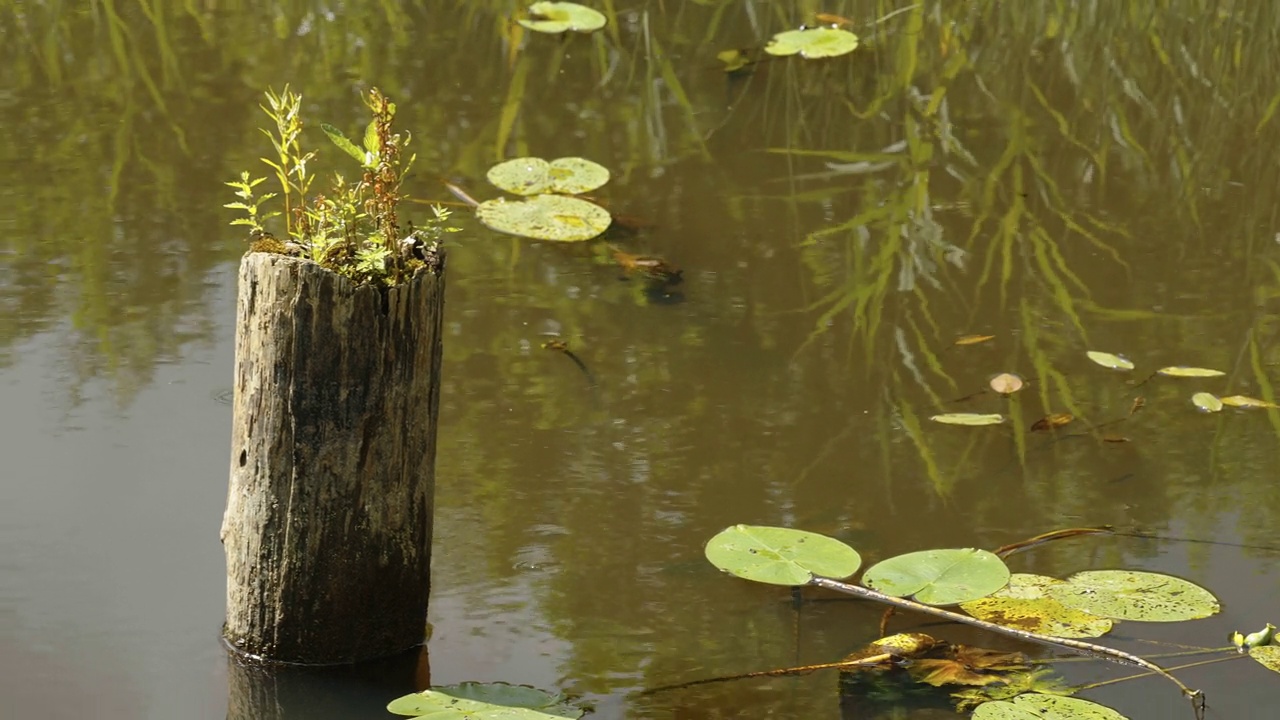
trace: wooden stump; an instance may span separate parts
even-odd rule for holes
[[[442,250],[408,282],[393,289],[359,286],[311,262],[274,253],[250,253],[242,259],[239,275],[232,453],[228,500],[221,533],[227,560],[227,614],[224,635],[231,647],[248,656],[272,661],[311,664],[345,663],[390,655],[422,643],[425,635],[429,585],[444,286]]]

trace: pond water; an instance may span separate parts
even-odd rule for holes
[[[1275,401],[1280,372],[1280,123],[1276,5],[1193,0],[1163,3],[801,2],[610,0],[605,31],[562,38],[513,31],[510,1],[273,4],[7,2],[0,18],[3,234],[0,264],[0,696],[11,717],[382,717],[387,700],[430,684],[505,680],[578,695],[602,718],[947,717],[953,712],[915,696],[877,705],[840,694],[835,671],[727,682],[643,695],[644,688],[839,659],[877,637],[881,607],[749,584],[720,574],[701,557],[706,539],[735,522],[803,527],[849,541],[870,561],[932,547],[995,547],[1059,528],[1107,524],[1149,538],[1099,536],[1058,542],[1011,558],[1013,570],[1054,575],[1121,567],[1173,573],[1210,588],[1224,603],[1219,616],[1186,624],[1124,624],[1102,642],[1149,655],[1180,645],[1222,647],[1228,632],[1277,621],[1280,410],[1196,411],[1196,391]],[[228,662],[219,641],[226,581],[218,532],[227,486],[236,261],[246,248],[224,184],[245,168],[264,175],[261,92],[288,83],[301,92],[321,162],[343,167],[316,127],[361,128],[359,90],[374,84],[396,100],[418,156],[406,190],[420,201],[451,201],[443,177],[486,199],[485,169],[506,157],[584,155],[614,171],[599,197],[639,230],[576,246],[500,237],[458,207],[450,240],[429,656],[358,671],[246,676]],[[1263,717],[1280,678],[1244,658],[1179,673],[1208,696],[1209,718]],[[813,21],[818,10],[850,19],[863,44],[853,55],[822,61],[758,56],[772,34]],[[1085,693],[1135,719],[1190,716],[1172,685],[1144,678]],[[660,257],[683,270],[681,285],[656,291],[617,265],[612,250]],[[1044,650],[898,614],[889,628],[1046,655]],[[1129,669],[1091,662],[1055,666],[1074,684],[1123,677]],[[928,420],[946,412],[1003,413],[998,427],[953,427]],[[1019,373],[1028,387],[1008,399],[981,391],[997,372]],[[1186,380],[1148,375],[1173,364],[1221,369],[1222,377]],[[1090,349],[1126,355],[1137,369],[1110,371],[1085,358]],[[757,62],[727,75],[718,52],[750,49]],[[565,339],[597,384],[565,356],[540,347],[549,338]],[[1076,418],[1050,434],[1030,428],[1051,412]]]

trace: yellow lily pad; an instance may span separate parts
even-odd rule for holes
[[[1170,377],[1193,378],[1219,377],[1226,374],[1222,371],[1207,368],[1180,366],[1171,366],[1157,370],[1158,374]]]
[[[850,53],[858,47],[859,39],[856,34],[842,29],[825,27],[785,31],[774,35],[765,48],[766,53],[776,56],[786,56],[798,54],[807,59],[833,57]]]
[[[611,217],[605,209],[588,201],[561,195],[538,195],[527,199],[511,201],[500,198],[483,202],[476,209],[477,218],[486,226],[497,231],[528,238],[564,242],[575,242],[589,240],[603,233],[611,224]]]
[[[1000,424],[1004,421],[1004,416],[1000,414],[956,413],[948,413],[932,416],[930,420],[945,424],[972,426],[980,426]]]
[[[536,2],[527,9],[529,17],[517,20],[520,25],[533,31],[551,34],[556,34],[571,31],[586,33],[592,32],[604,27],[608,19],[598,11],[573,2]]]

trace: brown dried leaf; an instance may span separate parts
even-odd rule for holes
[[[1074,416],[1068,413],[1055,413],[1046,416],[1035,422],[1030,429],[1033,431],[1049,431],[1066,425],[1074,421]]]
[[[909,673],[915,681],[938,687],[945,685],[983,686],[1002,681],[1002,676],[997,673],[985,673],[967,667],[964,663],[948,659],[928,659],[915,661],[908,667]]]

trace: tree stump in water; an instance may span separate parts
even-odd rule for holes
[[[221,535],[227,559],[227,616],[223,635],[231,647],[246,655],[271,661],[312,664],[347,663],[397,653],[424,642],[428,602],[444,288],[444,253],[436,249],[408,282],[391,289],[359,285],[308,260],[268,253],[248,253],[239,270],[232,452],[228,500]]]

